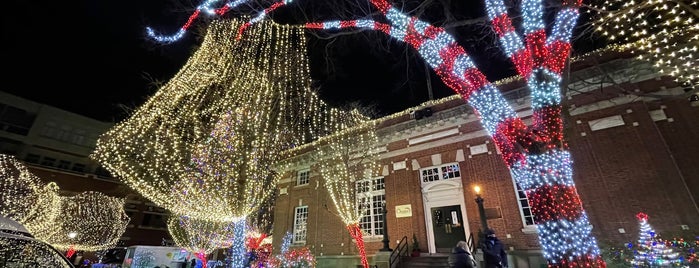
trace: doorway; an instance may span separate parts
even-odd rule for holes
[[[453,247],[460,241],[466,241],[465,231],[463,226],[464,222],[460,205],[453,205],[451,206],[435,207],[431,208],[432,222],[433,220],[432,228],[435,244],[435,249],[437,253],[450,253]]]

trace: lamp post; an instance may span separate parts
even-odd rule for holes
[[[478,205],[479,215],[481,223],[481,227],[484,233],[488,229],[487,220],[485,216],[485,212],[483,204],[484,199],[480,196],[480,193],[481,189],[478,185],[474,186],[474,190],[476,193],[476,198],[475,200]]]
[[[378,251],[387,251],[389,252],[393,250],[389,247],[389,243],[390,241],[388,236],[387,219],[387,211],[385,201],[382,206],[383,222],[383,238],[382,243],[383,241],[383,247]]]

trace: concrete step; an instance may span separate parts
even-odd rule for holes
[[[416,268],[421,267],[444,268],[449,268],[448,261],[448,254],[437,253],[431,255],[427,254],[427,255],[424,254],[419,257],[402,257],[401,262],[400,268]]]

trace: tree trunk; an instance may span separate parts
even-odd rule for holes
[[[512,167],[512,173],[520,186],[527,194],[537,228],[540,242],[549,267],[607,267],[601,256],[595,239],[591,234],[592,227],[589,222],[572,179],[572,160],[568,151],[553,149],[538,155],[528,155],[526,161]]]
[[[369,267],[366,255],[365,247],[363,239],[362,231],[359,227],[359,223],[355,223],[353,224],[347,225],[347,228],[352,238],[356,239],[356,245],[359,251],[359,253],[361,260],[362,265],[364,268],[368,268]]]

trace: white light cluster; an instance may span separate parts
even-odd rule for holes
[[[233,232],[233,240],[230,247],[231,267],[245,267],[244,263],[247,259],[246,253],[245,242],[246,237],[245,235],[247,226],[245,219],[234,222]]]
[[[446,32],[441,32],[433,39],[429,39],[424,42],[423,43],[418,50],[420,54],[430,65],[434,69],[436,69],[442,64],[443,60],[439,52],[450,44],[455,43],[455,42],[452,36]],[[459,77],[463,76],[462,72]]]
[[[559,87],[562,80],[561,76],[545,68],[538,68],[533,71],[528,80],[528,87],[530,88],[532,97],[532,108],[537,109],[545,107],[552,107],[560,104],[561,100],[561,95]]]
[[[524,49],[523,43],[521,38],[517,32],[515,31],[511,31],[502,36],[500,40],[504,50],[505,54],[509,57],[510,57],[515,53]]]
[[[325,29],[340,29],[341,27],[340,21],[336,20],[332,21],[330,21],[324,22],[323,27]]]
[[[547,44],[551,44],[552,42],[557,41],[569,42],[572,35],[572,32],[576,24],[577,20],[579,16],[579,12],[577,8],[566,8],[559,11],[556,16],[555,20],[554,25],[550,34],[547,39]]]
[[[476,66],[475,65],[469,56],[465,54],[459,54],[461,55],[457,56],[454,62],[452,73],[457,77],[463,77],[464,74],[467,69],[473,68]]]
[[[176,41],[182,38],[186,32],[185,28],[181,28],[174,34],[169,36],[165,35],[158,35],[151,27],[147,27],[146,29],[149,37],[161,43],[171,43]]]
[[[373,28],[375,24],[376,23],[372,20],[360,19],[361,20],[356,20],[356,27],[365,28]]]
[[[522,189],[526,191],[550,185],[564,185],[574,187],[573,179],[572,160],[569,152],[561,150],[548,150],[545,154],[535,155],[527,155],[525,162],[512,166],[511,171],[516,180]]]
[[[486,5],[486,10],[490,20],[491,20],[503,14],[507,14],[507,10],[505,5],[502,0],[487,0],[485,1]]]
[[[598,256],[600,253],[595,239],[590,234],[593,226],[590,224],[586,214],[583,213],[576,221],[570,221],[561,219],[537,224],[537,228],[539,236],[540,243],[543,249],[543,254],[550,264],[556,260],[563,260],[566,255],[570,261],[575,257],[581,257],[587,255],[591,257]]]
[[[541,0],[523,0],[521,6],[521,11],[523,15],[523,23],[524,33],[529,34],[538,30],[544,29],[542,3],[541,5]]]
[[[408,25],[410,21],[409,17],[398,10],[392,7],[387,12],[386,16],[391,22],[391,35],[398,40],[403,41],[407,33]]]
[[[491,136],[495,135],[498,124],[509,118],[515,118],[516,114],[508,103],[504,99],[498,89],[488,82],[482,89],[477,89],[471,96],[468,103],[477,111],[480,116],[484,126]]]

